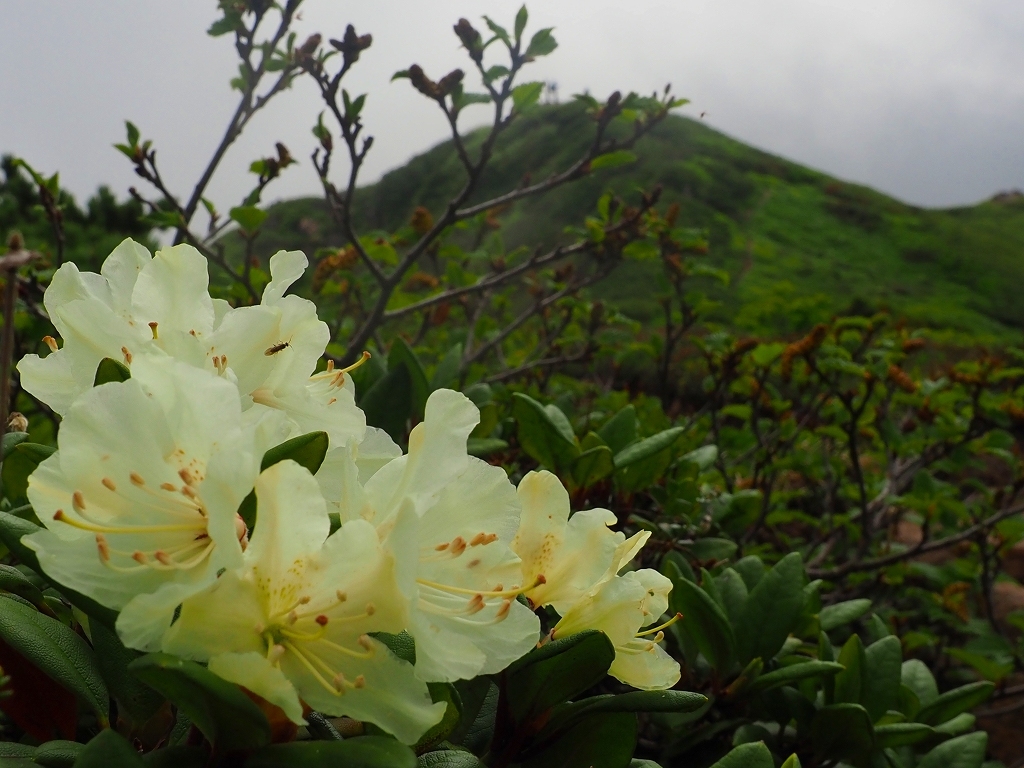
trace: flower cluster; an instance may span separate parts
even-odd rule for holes
[[[648,569],[620,573],[646,542],[646,532],[629,538],[610,529],[616,517],[605,509],[570,513],[568,493],[550,472],[531,472],[515,488],[504,470],[467,455],[467,439],[480,417],[474,404],[456,391],[437,390],[427,399],[424,420],[411,431],[405,455],[384,432],[367,426],[346,369],[316,371],[330,335],[311,302],[286,293],[308,264],[299,252],[279,252],[270,261],[271,278],[260,305],[235,308],[209,295],[206,259],[185,244],[155,253],[127,239],[108,257],[98,275],[65,263],[55,274],[44,303],[63,343],[48,337],[50,355],[25,357],[19,365],[23,387],[63,416],[57,450],[31,475],[28,496],[45,529],[26,538],[45,573],[118,612],[117,631],[126,646],[193,659],[281,708],[297,724],[308,709],[372,722],[411,744],[442,717],[445,704],[432,702],[427,684],[499,672],[541,642],[593,628],[606,633],[616,649],[611,675],[640,689],[668,688],[679,679],[679,667],[658,644],[664,635],[655,624],[668,608],[669,579]],[[260,472],[265,451],[290,438],[315,430],[327,432],[330,448],[316,476],[292,460],[281,461]],[[93,386],[97,366],[106,357],[125,362],[130,379]],[[399,659],[380,638],[406,631],[415,641],[415,665]],[[257,519],[251,529],[238,513],[243,501],[255,491]],[[536,610],[547,605],[560,617],[545,638]]]

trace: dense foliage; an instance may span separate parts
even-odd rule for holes
[[[446,713],[436,726],[406,748],[367,718],[331,719],[307,707],[300,729],[277,707],[195,662],[130,649],[112,611],[61,579],[23,542],[45,523],[28,501],[35,470],[53,454],[64,407],[48,406],[17,386],[14,403],[29,418],[3,437],[1,538],[8,551],[0,573],[0,662],[7,675],[0,757],[45,765],[307,765],[580,768],[836,766],[980,768],[990,756],[973,712],[993,695],[1014,696],[1024,653],[1016,583],[1006,567],[1024,533],[1018,434],[1024,421],[1023,354],[1008,344],[1017,323],[1004,254],[1016,241],[1017,203],[1011,199],[960,212],[921,212],[745,148],[668,112],[681,103],[666,92],[541,108],[541,84],[515,81],[521,69],[556,46],[550,29],[527,34],[525,8],[509,31],[488,19],[486,38],[464,19],[454,29],[481,79],[481,93],[468,92],[461,69],[435,81],[415,66],[397,74],[441,107],[454,139],[365,191],[356,186],[368,144],[359,115],[365,99],[339,87],[373,39],[350,28],[327,48],[318,35],[298,46],[288,32],[298,1],[276,10],[264,2],[223,3],[211,35],[233,35],[241,60],[239,109],[204,177],[184,202],[164,186],[151,145],[133,124],[120,150],[155,191],[120,204],[102,190],[83,213],[52,180],[5,160],[0,229],[21,231],[8,250],[36,257],[7,278],[17,280],[16,357],[59,349],[50,320],[72,327],[42,295],[63,260],[94,271],[121,240],[163,226],[207,257],[211,294],[239,310],[267,303],[271,252],[301,243],[314,264],[291,292],[314,301],[330,335],[319,373],[371,357],[350,372],[352,398],[367,422],[406,448],[434,393],[458,388],[480,411],[465,450],[504,471],[520,490],[534,470],[548,470],[567,489],[572,511],[608,509],[616,531],[648,540],[624,572],[657,571],[671,582],[668,609],[648,636],[681,664],[673,691],[631,690],[614,667],[620,643],[596,629],[551,638],[560,616],[525,592],[545,634],[539,646],[498,672],[430,684],[430,696]],[[325,202],[259,207],[263,189],[295,162],[285,146],[253,163],[254,190],[225,216],[203,194],[223,152],[270,97],[301,79],[314,81],[334,122],[315,121],[313,165],[325,188]],[[95,342],[83,396],[145,375],[128,355]],[[327,457],[327,425],[268,450],[260,465],[267,472],[288,459],[315,473]],[[476,103],[495,109],[492,127],[460,133],[459,113]],[[407,634],[379,637],[404,664],[417,664],[416,644]],[[254,495],[237,507],[249,537],[258,531]],[[336,185],[331,174],[336,151],[347,156],[349,174]],[[979,248],[992,269],[966,268],[963,255]],[[970,337],[1001,344],[995,354],[964,344]],[[209,216],[205,234],[194,223],[200,210]],[[894,322],[883,305],[912,320]]]

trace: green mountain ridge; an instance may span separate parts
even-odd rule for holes
[[[922,209],[753,148],[693,120],[672,115],[636,146],[637,163],[597,173],[541,196],[525,200],[502,213],[504,246],[509,250],[520,245],[554,244],[566,225],[580,224],[606,190],[635,200],[637,188],[663,187],[662,203],[680,205],[679,224],[701,228],[709,234],[709,263],[730,273],[731,286],[713,291],[719,304],[710,319],[744,333],[797,333],[836,314],[885,311],[913,326],[931,328],[939,338],[1016,344],[1024,327],[1024,304],[1016,296],[1024,277],[1024,195],[1004,193],[978,205],[948,209]],[[576,105],[542,106],[512,125],[499,140],[493,159],[473,200],[483,200],[517,185],[528,170],[535,180],[568,166],[584,152],[593,135],[588,116]],[[465,179],[451,143],[445,141],[358,191],[353,214],[361,232],[398,229],[419,205],[438,213]],[[345,242],[320,199],[306,198],[273,204],[259,242],[259,252],[296,247],[310,254]],[[637,320],[651,320],[660,311],[653,297],[665,288],[658,264],[628,263],[593,291]],[[478,131],[469,137],[470,147],[483,135]]]

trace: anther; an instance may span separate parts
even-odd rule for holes
[[[495,618],[499,620],[503,619],[509,614],[512,601],[511,599],[505,599],[496,614]]]
[[[376,611],[375,605],[371,602],[372,603],[367,603],[365,611],[368,616],[373,616]]]
[[[358,675],[355,679],[353,683],[354,688],[359,689],[364,688],[366,683],[365,682],[365,677],[362,675]]]
[[[447,543],[440,544],[436,546],[435,545],[435,550],[440,552],[441,551],[445,551],[450,545],[450,543],[445,542]]]
[[[143,486],[145,483],[144,478],[136,472],[131,472],[129,476],[131,482],[137,486]]]
[[[497,534],[490,534],[483,532],[479,532],[470,542],[470,546],[472,547],[489,544],[497,539]]]
[[[43,336],[43,341],[53,353],[58,351],[58,346],[56,340],[51,336]]]
[[[158,324],[155,320],[148,323],[152,333],[152,338],[155,340],[159,338],[158,333]]]
[[[454,556],[460,556],[465,550],[467,545],[464,539],[460,535],[451,541],[451,551]]]
[[[325,626],[329,623],[329,618],[323,614],[319,614],[315,619],[316,623],[321,626]]]
[[[112,491],[116,491],[116,485],[112,479],[107,477],[103,477],[101,481],[102,485],[103,485],[108,489]]]
[[[254,632],[258,635],[262,635],[266,630],[266,625],[262,622],[257,622],[254,628]]]
[[[336,590],[336,596],[339,603],[344,603],[347,599],[347,594],[340,590]]]
[[[110,555],[109,546],[105,537],[101,534],[97,534],[95,538],[99,555],[102,561],[106,562],[110,560]]]
[[[160,487],[164,490],[172,492],[176,492],[177,490],[176,486],[167,482],[163,482]]]
[[[372,641],[368,635],[363,634],[358,638],[358,642],[361,647],[368,651],[374,650],[373,649]]]
[[[332,398],[328,401],[327,405],[329,406],[332,405],[337,402],[337,399],[336,398]]]
[[[85,511],[85,504],[84,497],[81,491],[75,490],[72,496],[72,504],[76,512],[81,513]]]
[[[144,565],[148,563],[148,557],[141,551],[136,550],[132,555],[132,559],[141,564]]]
[[[180,489],[181,494],[191,499],[196,500],[197,496],[196,492],[190,487],[186,485]]]
[[[269,650],[268,655],[268,659],[272,664],[276,664],[286,652],[285,647],[279,644],[274,644]]]
[[[343,673],[339,672],[332,678],[332,683],[336,691],[343,694],[347,685],[347,681]]]
[[[467,567],[472,568],[480,564],[481,560],[478,558],[469,562]]]
[[[240,542],[247,537],[248,530],[244,520],[240,516],[236,514],[235,525],[236,537]]]
[[[306,605],[311,601],[311,597],[307,595],[303,595],[298,600],[298,604],[302,605]]]
[[[125,363],[130,365],[132,361],[132,355],[130,351],[124,346],[122,346],[121,349],[125,362]]]
[[[326,368],[326,372],[332,372],[334,369],[334,361],[332,360],[328,360],[327,363]],[[45,338],[49,338],[51,337],[47,337]]]
[[[179,476],[185,484],[190,486],[194,483],[194,479],[186,466],[177,471]]]
[[[162,550],[158,550],[154,552],[154,558],[159,562],[164,565],[169,565],[173,564],[173,560],[167,553]]]
[[[352,371],[356,369],[365,363],[371,358],[371,354],[367,351],[364,351],[360,359],[355,363],[347,367],[340,369],[341,374]]]
[[[289,613],[286,618],[287,622],[291,625],[294,625],[297,621],[299,617],[296,611],[292,609]]]

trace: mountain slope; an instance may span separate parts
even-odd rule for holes
[[[521,202],[503,215],[505,247],[555,241],[566,224],[579,224],[607,189],[629,197],[639,187],[664,186],[662,201],[681,205],[680,223],[708,230],[711,262],[732,274],[732,286],[714,294],[720,303],[713,319],[746,332],[796,332],[837,313],[887,311],[911,324],[992,342],[1018,341],[1024,328],[1024,304],[1016,297],[1024,280],[1024,196],[1005,194],[977,206],[945,210],[919,209],[866,188],[850,184],[752,148],[692,120],[672,116],[637,146],[638,163],[594,175],[541,197]],[[592,136],[588,118],[574,105],[539,108],[504,134],[476,198],[481,199],[515,185],[529,169],[534,180],[566,166],[582,152]],[[419,204],[438,212],[464,178],[449,142],[433,148],[359,192],[355,213],[362,230],[396,230]],[[300,248],[308,253],[343,242],[319,200],[299,199],[274,205],[259,249]],[[662,287],[657,265],[630,265],[596,291],[643,321],[658,312],[653,297]]]

